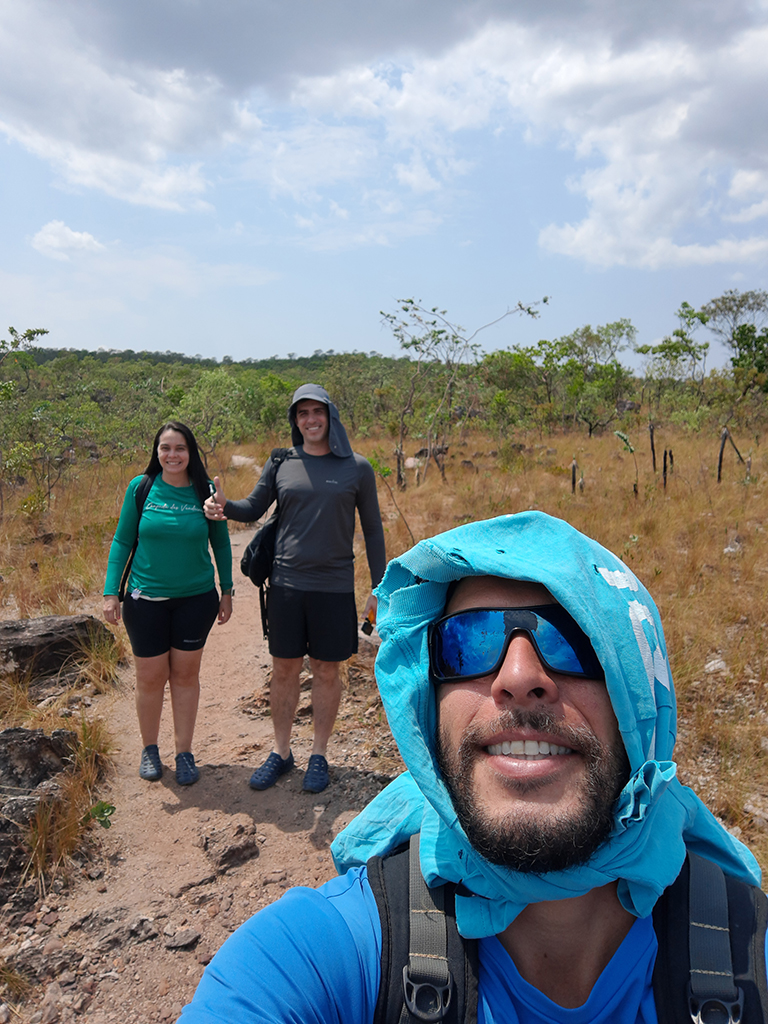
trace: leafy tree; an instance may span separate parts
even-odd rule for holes
[[[18,395],[19,381],[12,379],[0,380],[0,449],[0,520],[4,512],[4,483],[11,481],[19,474],[15,458],[8,466],[8,451],[6,445],[13,449],[14,435],[10,427],[8,413],[15,413],[12,404]],[[0,366],[7,370],[11,365],[22,372],[26,379],[26,384],[22,390],[26,391],[29,386],[29,374],[32,360],[28,353],[36,339],[49,333],[46,329],[28,329],[21,334],[12,326],[8,328],[9,339],[0,338]]]
[[[0,363],[1,365],[10,354],[29,350],[37,339],[49,333],[47,329],[28,329],[21,334],[12,326],[7,329],[11,340],[0,338]]]
[[[504,435],[513,426],[531,423],[541,429],[556,420],[557,408],[554,400],[557,372],[553,360],[553,354],[547,350],[548,342],[541,341],[532,348],[516,346],[509,350],[493,352],[485,356],[480,367],[482,380],[491,393],[490,404],[491,419]]]
[[[609,425],[618,415],[618,402],[633,387],[633,381],[629,372],[614,358],[605,364],[594,366],[589,373],[579,380],[575,375],[570,388],[575,405],[574,412],[575,418],[587,426],[589,436]]]
[[[526,306],[520,302],[500,316],[467,335],[462,327],[448,320],[447,311],[434,307],[427,309],[418,301],[411,298],[399,301],[398,313],[382,313],[383,322],[391,328],[402,349],[411,356],[411,367],[408,382],[401,394],[398,429],[398,440],[395,452],[397,463],[397,485],[403,491],[406,486],[404,467],[404,442],[419,398],[430,398],[424,411],[427,445],[427,469],[430,459],[434,459],[443,477],[447,438],[452,422],[457,389],[460,381],[462,367],[476,363],[481,349],[474,340],[480,332],[513,314],[524,314],[536,319],[539,315],[538,303]]]
[[[563,356],[573,359],[581,365],[587,377],[598,367],[604,364],[615,362],[618,352],[634,344],[637,332],[629,319],[624,318],[614,322],[593,329],[589,324],[560,339],[555,343],[559,348]]]
[[[402,377],[404,368],[400,365],[409,361],[382,357],[376,353],[349,353],[335,355],[329,358],[321,375],[321,380],[339,409],[341,417],[354,433],[363,432],[369,433],[375,426],[388,420],[392,411],[392,399],[397,390],[398,379]]]
[[[756,374],[768,379],[768,327],[759,332],[753,323],[739,325],[735,330],[733,337],[733,344],[734,354],[731,359],[732,367],[746,371],[752,371]],[[760,386],[766,391],[765,379]]]
[[[486,382],[499,388],[492,400],[491,409],[495,421],[505,429],[515,423],[535,422],[540,428],[568,418],[586,424],[590,435],[617,417],[617,402],[633,389],[632,375],[615,359],[617,353],[634,341],[636,330],[628,319],[596,327],[586,325],[571,334],[552,340],[542,339],[536,345],[528,347],[514,346],[511,350],[487,355],[482,364]]]
[[[243,409],[246,418],[257,429],[269,434],[287,431],[287,412],[292,395],[296,388],[295,382],[285,380],[271,370],[262,375],[249,371],[241,377],[244,404]]]
[[[237,439],[247,433],[247,421],[245,415],[243,390],[224,368],[203,372],[194,385],[178,405],[178,418],[189,425],[202,447],[212,454],[221,442]]]
[[[686,386],[699,404],[703,393],[702,387],[705,376],[706,355],[709,349],[709,342],[696,342],[693,337],[694,332],[709,321],[708,314],[702,310],[697,311],[685,300],[677,311],[678,327],[657,345],[635,345],[636,353],[647,357],[645,368],[646,383],[651,385],[655,391],[657,404],[661,401],[663,395],[675,392]]]
[[[768,324],[768,292],[764,290],[752,290],[742,293],[735,289],[729,289],[721,296],[708,302],[702,307],[702,311],[708,318],[708,329],[718,336],[722,341],[738,355],[739,345],[739,332],[741,328],[753,326],[756,333]]]

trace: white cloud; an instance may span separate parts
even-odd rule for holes
[[[329,204],[331,212],[337,217],[345,221],[349,219],[349,211],[341,206],[332,199]]]
[[[257,122],[249,122],[242,109],[223,94],[220,82],[208,75],[191,75],[182,69],[168,69],[109,62],[107,55],[85,44],[66,21],[63,5],[47,9],[47,17],[41,17],[45,4],[4,7],[0,33],[0,91],[3,113],[0,132],[51,164],[67,184],[85,188],[95,188],[122,200],[173,210],[196,204],[207,186],[198,157],[189,159],[233,131],[240,136],[259,130]]]
[[[432,211],[425,209],[415,209],[406,216],[379,218],[369,214],[358,218],[354,224],[340,224],[337,219],[324,219],[317,217],[310,221],[297,218],[300,227],[312,230],[296,241],[304,248],[316,252],[340,252],[373,246],[387,248],[395,245],[404,239],[432,233],[441,225],[441,218]]]
[[[429,172],[420,154],[414,154],[412,160],[408,165],[402,164],[395,164],[396,179],[401,183],[406,185],[416,193],[423,193],[437,190],[439,186],[438,182]]]
[[[662,24],[634,5],[596,5],[583,0],[525,0],[513,8],[503,0],[424,0],[418,6],[399,0],[352,9],[340,0],[304,6],[298,33],[294,6],[201,1],[185,6],[184,21],[163,4],[122,0],[101,8],[32,0],[25,5],[6,5],[0,21],[0,131],[52,165],[68,187],[100,190],[123,201],[169,210],[205,209],[214,200],[219,175],[265,189],[274,204],[297,203],[309,208],[288,213],[307,233],[373,245],[393,237],[369,198],[379,194],[402,225],[432,205],[421,225],[439,223],[456,183],[482,161],[481,140],[515,132],[531,147],[555,142],[576,161],[569,187],[584,208],[580,219],[546,225],[539,235],[542,248],[596,265],[655,266],[764,259],[760,234],[738,227],[768,216],[765,158],[768,124],[758,98],[768,86],[766,13],[739,0],[725,6],[710,0],[670,0]],[[41,243],[47,255],[66,259],[65,245]],[[328,234],[327,209],[345,230]],[[408,15],[408,33],[394,28]]]
[[[276,273],[263,267],[234,263],[212,263],[196,260],[184,251],[175,247],[150,251],[129,251],[115,250],[108,259],[90,267],[88,277],[94,287],[103,288],[121,296],[121,301],[128,299],[144,301],[159,293],[168,292],[194,297],[223,288],[248,288],[261,287],[276,279]]]
[[[379,153],[376,142],[367,132],[356,126],[327,125],[313,119],[306,123],[282,131],[272,128],[265,130],[253,144],[240,169],[241,176],[264,185],[276,196],[289,196],[300,202],[316,202],[319,198],[318,190],[365,179],[374,172]]]
[[[738,223],[745,223],[768,216],[768,172],[754,170],[752,171],[739,171],[734,174],[728,192],[729,196],[739,202],[745,202],[749,204],[742,207],[727,217],[732,221]]]
[[[66,261],[70,258],[68,253],[72,251],[98,252],[106,247],[88,232],[73,231],[63,221],[54,220],[43,226],[32,238],[31,245],[41,254],[57,260]]]
[[[765,249],[759,236],[734,237],[732,225],[762,218],[768,213],[768,191],[762,178],[768,127],[753,99],[768,88],[768,71],[764,60],[768,30],[734,18],[734,24],[702,46],[700,37],[672,33],[670,38],[624,40],[620,47],[610,36],[608,25],[590,35],[558,33],[512,23],[488,26],[439,57],[410,62],[397,78],[388,64],[377,69],[345,69],[336,76],[302,82],[294,94],[318,117],[334,109],[375,118],[384,126],[398,183],[421,193],[434,192],[469,169],[457,153],[475,129],[495,133],[519,125],[530,145],[554,139],[588,167],[569,182],[571,191],[585,200],[586,213],[581,222],[544,227],[539,237],[542,248],[601,266],[619,265],[653,267],[764,260]],[[412,148],[408,160],[397,159],[396,145]],[[691,232],[710,237],[708,242],[690,241]],[[756,201],[745,203],[748,180]]]

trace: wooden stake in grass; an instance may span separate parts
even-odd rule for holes
[[[623,442],[625,450],[632,454],[635,466],[635,479],[633,487],[633,492],[635,497],[638,498],[638,492],[639,470],[634,447],[631,443],[628,435],[620,431],[614,431],[614,434]]]
[[[668,453],[667,449],[664,449],[663,458],[663,487],[666,491],[667,481],[668,457]]]
[[[721,434],[721,440],[718,458],[717,478],[717,482],[721,483],[722,465],[725,445],[729,434],[727,427],[723,427]]]
[[[654,438],[654,424],[651,422],[649,425],[650,444],[651,450],[653,471],[655,475],[657,469],[656,460],[656,456]]]
[[[733,440],[727,426],[722,428],[721,437],[721,442],[719,452],[718,461],[717,482],[721,483],[721,478],[723,457],[726,441],[730,441],[731,445],[736,453],[740,462],[744,464],[744,460]]]
[[[574,455],[571,466],[571,474],[572,494],[575,494],[576,487],[576,483],[577,463]]]

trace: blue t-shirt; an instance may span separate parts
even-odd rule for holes
[[[380,976],[381,932],[379,916],[365,867],[358,867],[316,889],[295,888],[243,924],[222,947],[205,971],[192,1002],[182,1012],[181,1024],[371,1024],[377,1000]],[[651,918],[637,920],[595,985],[585,1005],[565,1010],[522,979],[497,937],[480,940],[478,1024],[656,1024],[657,1019],[651,985],[657,945]]]

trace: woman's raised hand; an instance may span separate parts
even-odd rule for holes
[[[204,502],[203,507],[204,512],[207,518],[213,520],[224,520],[227,518],[223,512],[223,508],[226,502],[226,498],[222,489],[219,476],[215,476],[213,482],[215,489],[215,493]]]

